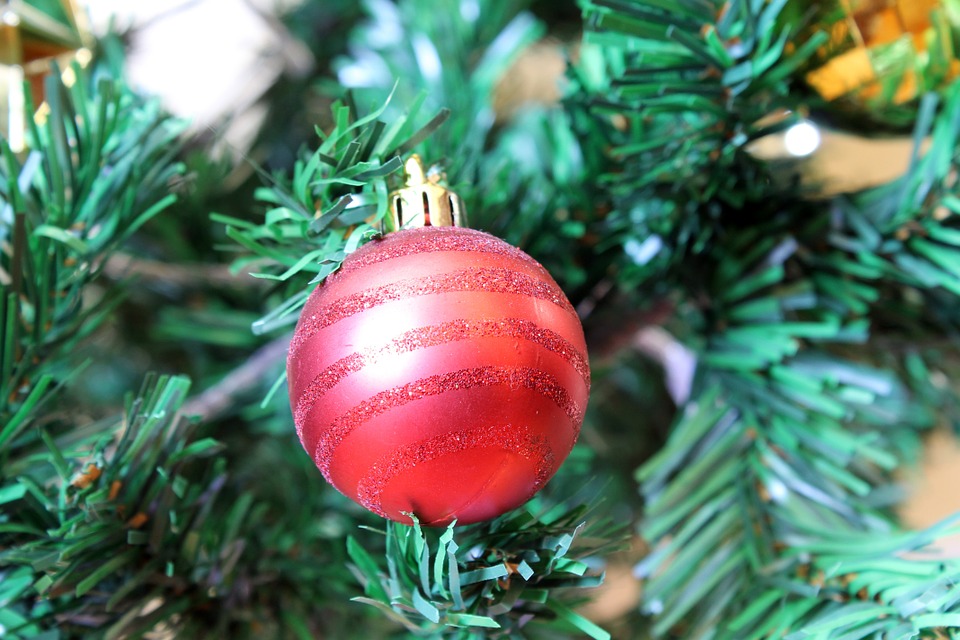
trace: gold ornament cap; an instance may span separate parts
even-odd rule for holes
[[[427,175],[420,157],[415,153],[405,163],[405,172],[407,177],[406,186],[390,194],[390,213],[384,220],[384,232],[390,232],[408,228],[453,226],[460,227],[467,226],[466,213],[463,203],[459,195],[439,184],[442,178],[440,174]]]

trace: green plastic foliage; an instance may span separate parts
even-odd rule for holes
[[[954,215],[944,215],[953,199],[954,153],[960,134],[956,124],[959,95],[954,87],[938,116],[931,103],[918,125],[917,143],[934,130],[934,144],[900,181],[872,192],[841,199],[832,210],[798,205],[793,216],[782,215],[709,246],[696,259],[713,267],[698,289],[711,303],[699,367],[700,392],[675,426],[666,447],[637,472],[648,504],[642,534],[656,545],[653,553],[637,568],[647,581],[644,593],[647,610],[659,614],[654,629],[661,635],[681,628],[688,637],[763,638],[785,634],[791,638],[932,637],[957,631],[960,563],[908,557],[955,529],[949,523],[923,532],[901,532],[887,511],[893,471],[911,460],[919,446],[919,432],[934,420],[905,386],[931,385],[897,366],[885,372],[863,362],[877,334],[870,331],[870,314],[886,311],[883,292],[910,289],[918,302],[954,292],[957,274],[952,272]],[[916,302],[887,317],[887,331],[906,331],[924,321],[934,310]],[[910,269],[939,274],[924,281]]]
[[[825,202],[803,197],[802,191],[773,180],[773,167],[751,157],[747,145],[772,131],[762,119],[777,109],[795,109],[803,95],[794,90],[795,75],[823,35],[818,33],[791,52],[786,46],[800,23],[780,19],[785,2],[686,0],[666,3],[595,0],[586,4],[587,48],[578,73],[595,117],[618,125],[607,131],[616,170],[603,178],[615,207],[608,221],[627,255],[637,258],[632,280],[645,287],[659,273],[688,322],[677,333],[698,351],[699,365],[693,399],[683,410],[665,447],[636,473],[647,505],[641,531],[654,550],[636,569],[645,578],[644,601],[658,635],[721,638],[908,638],[955,634],[960,630],[960,563],[907,556],[954,529],[948,524],[919,533],[900,531],[889,512],[894,471],[915,457],[921,432],[937,420],[928,401],[944,402],[922,373],[929,369],[924,357],[908,348],[906,361],[880,347],[881,339],[907,345],[919,330],[955,332],[960,282],[956,196],[957,146],[960,139],[960,84],[924,101],[916,115],[915,154],[906,176],[878,189]],[[957,346],[947,338],[943,344],[955,355]]]
[[[444,110],[421,127],[415,127],[419,113],[415,107],[392,120],[382,119],[392,100],[388,95],[382,105],[367,115],[359,116],[352,101],[334,103],[332,107],[334,126],[330,132],[316,130],[321,142],[314,152],[296,163],[290,181],[277,177],[269,178],[271,185],[257,190],[257,197],[269,207],[261,224],[219,214],[212,215],[213,221],[226,225],[226,234],[248,253],[234,262],[234,269],[239,270],[254,264],[258,270],[250,275],[288,284],[289,298],[253,325],[254,333],[265,333],[296,322],[298,314],[308,295],[307,285],[317,283],[337,269],[342,261],[362,244],[380,233],[380,222],[388,212],[389,177],[397,174],[392,187],[401,185],[403,156],[411,147],[411,141],[431,134],[450,113]]]
[[[157,102],[141,99],[120,82],[74,66],[77,81],[67,88],[55,71],[45,80],[49,111],[41,125],[30,119],[27,155],[18,158],[2,140],[0,168],[0,241],[12,248],[0,252],[0,269],[5,275],[0,282],[0,416],[0,450],[7,451],[54,386],[68,372],[61,365],[72,344],[95,329],[116,302],[111,293],[97,305],[81,305],[82,288],[97,277],[108,254],[175,200],[170,186],[184,169],[174,161],[184,123],[163,115]]]
[[[203,435],[206,429],[180,412],[191,383],[183,377],[149,377],[137,394],[129,396],[123,420],[106,420],[54,438],[43,434],[43,449],[24,461],[31,473],[15,473],[0,486],[0,609],[7,638],[32,638],[47,632],[52,637],[136,638],[163,629],[182,637],[259,637],[297,630],[301,637],[316,637],[324,606],[346,600],[351,592],[342,566],[348,559],[336,543],[350,515],[341,512],[331,521],[330,491],[290,492],[290,486],[306,477],[313,465],[291,443],[265,438],[240,461],[227,459],[226,444]],[[335,619],[324,630],[340,635]]]
[[[49,109],[41,121],[30,120],[27,153],[16,157],[3,140],[0,167],[0,274],[0,479],[0,623],[5,637],[56,637],[55,626],[73,624],[80,614],[85,626],[99,626],[121,617],[93,613],[88,600],[105,584],[117,585],[117,575],[131,575],[144,549],[161,545],[176,511],[156,510],[175,493],[183,497],[187,487],[177,475],[152,473],[164,446],[173,471],[217,449],[215,442],[169,439],[167,431],[189,384],[182,378],[165,378],[145,386],[140,396],[130,400],[126,434],[116,442],[114,423],[93,423],[66,428],[55,397],[65,384],[83,371],[70,353],[74,345],[97,329],[116,304],[118,291],[109,288],[91,305],[89,285],[96,280],[108,256],[176,198],[170,191],[184,170],[176,160],[185,123],[165,116],[156,101],[142,99],[98,64],[88,70],[73,66],[74,83],[65,85],[57,68],[46,79],[45,95]],[[98,606],[103,613],[134,591],[148,592],[143,573]],[[116,628],[129,629],[132,613]],[[135,468],[146,473],[134,480]]]
[[[795,51],[787,53],[787,47],[798,25],[777,26],[784,0],[763,3],[750,0],[686,0],[679,2],[628,2],[617,0],[598,0],[585,3],[586,44],[598,46],[602,53],[596,67],[607,71],[594,74],[593,89],[599,93],[595,103],[597,110],[623,117],[623,135],[612,151],[623,163],[624,175],[617,175],[613,187],[619,193],[654,185],[670,186],[703,203],[715,198],[734,202],[748,192],[758,170],[746,150],[747,144],[791,123],[766,124],[765,118],[779,109],[794,109],[798,98],[789,91],[791,76],[824,40],[825,34],[816,34]],[[754,188],[764,185],[761,179]]]
[[[3,482],[4,510],[17,518],[0,517],[0,572],[5,573],[3,583],[21,576],[26,582],[15,598],[3,602],[6,617],[21,616],[21,624],[6,627],[13,637],[32,637],[31,629],[52,627],[55,613],[68,625],[74,624],[85,597],[95,589],[110,589],[114,594],[109,602],[100,604],[95,625],[108,628],[107,638],[138,628],[149,628],[158,617],[146,616],[146,620],[134,620],[141,612],[115,608],[135,591],[143,597],[153,588],[147,581],[152,574],[163,574],[177,556],[184,557],[183,538],[171,548],[178,524],[196,517],[202,485],[192,485],[179,475],[182,469],[219,451],[216,442],[173,437],[179,420],[176,412],[190,386],[184,378],[163,378],[147,381],[138,396],[129,398],[124,429],[118,442],[112,443],[104,424],[84,444],[94,450],[84,455],[75,452],[72,433],[57,442],[43,432],[44,450],[30,459],[32,474],[16,474]],[[54,486],[49,488],[37,481],[37,475],[45,472],[43,461],[53,466]],[[164,467],[160,473],[151,472],[156,464]]]
[[[751,143],[798,121],[803,96],[792,90],[796,72],[823,38],[816,35],[800,48],[787,46],[801,25],[779,21],[784,2],[697,0],[654,2],[599,0],[584,3],[585,35],[578,62],[571,68],[572,91],[567,101],[573,128],[580,134],[583,158],[590,160],[585,183],[600,187],[592,200],[610,209],[591,231],[600,237],[594,255],[611,262],[613,276],[625,289],[644,288],[647,295],[670,296],[677,286],[689,290],[703,274],[702,265],[692,268],[692,256],[707,252],[720,239],[767,224],[785,214],[804,192],[795,185],[774,180],[773,167],[750,154]],[[600,154],[607,156],[605,164],[594,160]],[[774,234],[783,240],[783,229]]]
[[[523,629],[581,633],[598,640],[609,640],[610,634],[568,608],[571,589],[599,586],[604,576],[590,571],[589,558],[609,551],[618,534],[613,529],[587,531],[584,522],[585,508],[577,508],[558,515],[536,518],[523,508],[488,523],[458,528],[453,523],[442,533],[422,529],[416,521],[413,527],[390,522],[386,530],[386,568],[379,563],[353,538],[348,539],[348,550],[353,566],[364,587],[365,595],[354,600],[373,606],[417,636],[469,639],[484,634],[490,637],[512,637]]]
[[[952,580],[960,564],[905,559],[902,553],[926,547],[945,531],[943,527],[918,534],[898,533],[876,501],[882,487],[877,479],[897,466],[900,442],[910,435],[878,422],[869,429],[834,418],[806,405],[815,393],[789,394],[771,384],[756,390],[720,376],[709,376],[717,382],[689,404],[665,448],[637,472],[649,504],[641,533],[658,544],[637,569],[646,579],[645,600],[648,611],[659,614],[654,630],[661,635],[678,626],[688,629],[691,637],[700,637],[711,630],[720,638],[764,637],[776,630],[798,630],[828,609],[835,609],[838,596],[858,598],[861,584],[849,581],[868,566],[874,571],[871,584],[897,580],[900,574],[924,576],[914,597],[919,599],[924,589],[946,588],[960,598]],[[893,629],[915,614],[949,612],[954,603],[945,597],[942,608],[922,600],[897,602],[904,620],[884,620],[883,629]],[[888,381],[884,375],[848,365],[846,387],[874,391]],[[818,392],[851,416],[862,410],[859,402],[843,402],[847,394],[829,392],[829,383]],[[909,411],[910,406],[889,396],[867,412]],[[810,371],[840,371],[838,363],[826,359],[812,364]],[[902,423],[910,418],[902,413],[887,418]]]
[[[580,141],[585,136],[599,142],[594,122],[582,113],[569,113],[560,105],[534,107],[527,105],[509,120],[495,110],[495,97],[508,102],[509,96],[497,94],[499,81],[512,71],[512,65],[545,33],[545,25],[525,10],[530,2],[490,0],[463,2],[456,0],[409,0],[398,3],[366,1],[368,20],[352,33],[350,55],[337,61],[338,77],[343,86],[353,89],[359,103],[379,104],[393,91],[396,104],[385,113],[388,118],[401,114],[400,107],[450,110],[451,117],[428,138],[416,140],[415,149],[430,163],[437,162],[465,203],[471,226],[494,234],[529,252],[548,269],[575,302],[605,276],[610,260],[587,238],[598,224],[601,206],[596,185],[585,180],[607,166],[603,152],[585,155]]]
[[[88,70],[74,69],[78,82],[65,88],[53,73],[45,91],[51,109],[44,121],[31,127],[29,153],[19,158],[5,148],[0,168],[0,288],[0,367],[0,633],[4,638],[137,637],[173,625],[188,638],[210,633],[237,638],[255,616],[268,636],[280,623],[306,637],[316,636],[315,603],[348,591],[340,572],[345,556],[328,540],[338,534],[317,526],[316,514],[325,514],[324,493],[306,510],[302,497],[290,497],[289,489],[311,464],[300,453],[277,460],[273,441],[262,442],[245,460],[262,478],[261,462],[279,469],[252,487],[235,468],[228,475],[224,447],[178,414],[190,385],[183,377],[150,378],[128,401],[124,418],[82,422],[57,400],[63,386],[84,371],[74,360],[73,347],[97,329],[113,309],[121,287],[92,287],[109,256],[146,222],[169,205],[183,169],[174,159],[181,149],[182,122],[165,117],[155,102],[141,99],[118,80],[116,68]],[[251,601],[265,575],[271,583],[264,597]],[[287,598],[292,586],[311,606]],[[281,523],[274,510],[286,512]]]
[[[521,10],[528,2],[512,0],[478,0],[472,3],[453,0],[412,0],[398,3],[368,0],[364,2],[368,15],[367,22],[352,32],[349,58],[342,59],[337,63],[339,84],[355,91],[359,102],[380,104],[396,84],[397,106],[420,108],[421,103],[430,112],[443,108],[449,109],[456,116],[419,148],[428,162],[441,162],[455,184],[473,181],[494,121],[493,96],[498,81],[520,53],[543,34],[544,26],[531,15]],[[411,150],[422,141],[415,141],[410,146]],[[395,106],[392,115],[399,113]]]

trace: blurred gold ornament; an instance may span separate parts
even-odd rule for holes
[[[956,0],[838,0],[826,22],[830,39],[819,53],[819,59],[827,62],[806,75],[807,82],[826,100],[851,99],[863,106],[889,107],[907,103],[927,91],[937,89],[960,74],[960,65],[953,45],[960,5]]]
[[[34,115],[26,113],[28,104],[33,104],[40,110],[44,101],[44,79],[50,71],[50,63],[56,59],[65,70],[65,80],[73,76],[68,63],[75,58],[83,65],[90,59],[89,45],[91,38],[85,15],[75,0],[9,0],[0,4],[0,133],[14,151],[23,150],[25,140],[26,118]]]

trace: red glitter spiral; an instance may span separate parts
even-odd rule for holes
[[[291,404],[299,438],[328,481],[344,494],[383,516],[407,523],[412,512],[424,523],[440,526],[456,518],[462,524],[491,518],[526,501],[556,472],[577,439],[589,391],[589,371],[581,326],[568,300],[546,271],[525,253],[485,233],[465,229],[428,227],[394,233],[359,249],[309,297],[291,344],[288,367]]]

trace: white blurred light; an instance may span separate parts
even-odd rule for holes
[[[787,152],[791,155],[798,157],[808,156],[815,152],[820,146],[822,141],[819,129],[812,123],[808,121],[803,121],[789,128],[785,133],[784,142]]]
[[[480,7],[477,0],[461,0],[460,7],[461,17],[468,22],[474,22],[480,17]]]
[[[176,115],[191,119],[196,130],[209,129],[224,137],[224,148],[236,148],[240,153],[248,148],[266,112],[256,106],[264,94],[284,72],[298,73],[312,64],[312,58],[304,45],[275,26],[273,15],[284,6],[291,7],[301,0],[152,0],[148,2],[132,2],[128,0],[85,0],[94,33],[105,33],[113,23],[118,30],[131,29],[129,52],[126,61],[129,81],[137,90],[160,97],[166,109]]]
[[[422,74],[425,79],[432,82],[437,82],[440,78],[442,70],[442,63],[438,52],[433,43],[428,37],[421,33],[415,33],[412,38],[412,44],[416,58]]]
[[[655,599],[647,603],[645,607],[645,612],[651,615],[658,615],[663,612],[664,606],[663,601],[659,599]]]
[[[638,265],[644,265],[654,258],[663,247],[663,242],[659,235],[650,235],[642,242],[634,238],[630,238],[624,245],[624,250],[633,261]]]
[[[789,497],[789,490],[783,482],[775,478],[771,478],[767,483],[767,489],[771,500],[776,503],[785,503]]]

